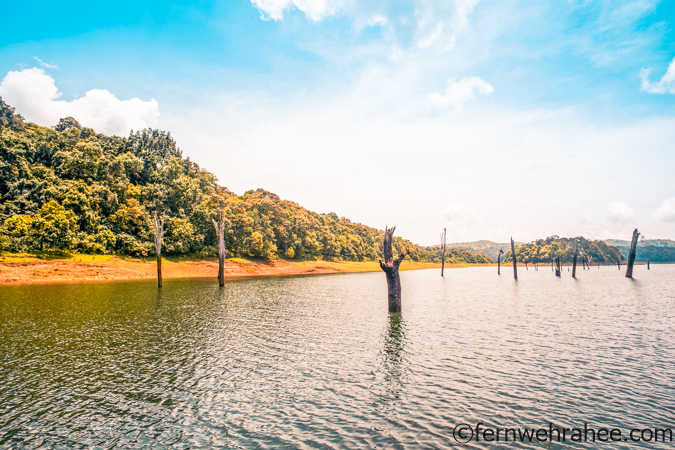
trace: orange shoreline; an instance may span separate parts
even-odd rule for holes
[[[58,259],[46,259],[34,257],[8,256],[0,257],[0,285],[61,282],[131,280],[156,279],[156,264],[154,260],[145,260],[105,256],[78,255],[70,258]],[[225,261],[225,278],[340,273],[369,272],[381,270],[377,261],[359,262],[324,261],[289,261],[283,260],[261,261],[251,261],[240,259],[231,259]],[[169,260],[162,258],[163,279],[208,277],[217,279],[218,267],[217,259],[213,258],[198,260]],[[406,261],[401,265],[401,270],[440,268],[440,264]]]

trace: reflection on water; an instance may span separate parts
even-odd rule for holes
[[[613,267],[579,271],[577,280],[543,270],[522,271],[516,283],[505,267],[500,278],[494,268],[450,269],[443,280],[435,270],[402,272],[403,314],[387,313],[386,284],[382,273],[236,280],[220,289],[214,280],[167,280],[161,292],[152,281],[0,287],[0,448],[123,448],[147,446],[157,448],[364,448],[449,448],[457,445],[452,437],[453,426],[462,423],[509,427],[547,427],[549,421],[561,426],[654,427],[674,428],[675,392],[675,315],[674,308],[675,268],[655,265],[650,272],[638,265],[634,280],[627,279]],[[650,444],[644,448],[672,448],[672,444]],[[509,445],[526,449],[532,444]]]
[[[404,367],[403,360],[404,356],[403,351],[405,335],[404,323],[402,319],[401,313],[390,313],[387,331],[384,342],[383,351],[385,356],[384,361],[384,369],[386,374],[385,379],[388,382],[394,382],[400,384],[402,378]]]

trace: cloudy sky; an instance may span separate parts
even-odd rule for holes
[[[519,0],[234,0],[185,3],[144,0],[115,2],[11,2],[3,6],[3,25],[0,31],[0,95],[29,120],[49,127],[68,114],[101,132],[125,135],[132,129],[151,127],[172,131],[185,155],[217,175],[222,184],[239,193],[262,187],[318,212],[332,212],[377,228],[395,224],[399,234],[421,244],[435,244],[444,226],[451,242],[480,239],[526,241],[550,235],[629,239],[635,226],[648,238],[675,238],[675,1]]]

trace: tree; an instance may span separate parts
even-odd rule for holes
[[[636,254],[638,242],[638,239],[640,234],[636,228],[633,233],[627,266],[626,274],[625,276],[632,279],[633,270],[633,266],[636,258]]]
[[[445,253],[446,249],[446,228],[444,228],[444,230],[442,234],[441,235],[441,265],[442,263],[441,271],[441,275],[443,278],[444,274]]]
[[[1,96],[0,98],[0,130],[5,127],[16,131],[20,130],[23,126],[24,118],[19,114],[15,114],[15,109],[3,101]]]
[[[394,260],[393,256],[392,243],[393,234],[396,227],[389,228],[385,227],[383,246],[383,251],[385,262],[379,261],[381,269],[385,272],[388,288],[388,298],[389,312],[397,313],[401,311],[401,289],[399,271],[400,264],[408,253],[406,249],[399,253],[398,258]]]
[[[501,255],[504,254],[503,247],[504,246],[502,246],[499,251],[498,256],[497,254],[498,271],[498,275],[500,275],[500,268],[501,264],[500,259],[501,261]]]
[[[164,230],[165,214],[162,212],[161,221],[158,217],[157,212],[154,212],[154,228],[155,246],[157,261],[157,265],[158,287],[161,288],[162,286],[161,258],[162,237],[163,237]]]
[[[224,223],[221,209],[219,207],[218,212],[218,222],[212,219],[214,227],[218,236],[218,252],[219,264],[218,277],[220,286],[224,286],[224,263],[227,252],[225,248],[224,239]]]
[[[64,251],[71,248],[77,227],[77,216],[70,210],[66,209],[55,201],[44,204],[31,223],[31,230],[30,234],[33,241],[39,248],[42,252],[46,249],[52,249]]]
[[[69,116],[65,118],[61,118],[58,123],[54,128],[57,131],[65,131],[73,128],[82,129],[80,123],[74,118]]]
[[[511,238],[511,249],[513,263],[514,275],[514,279],[517,279],[517,256],[515,250],[515,246],[513,238]]]

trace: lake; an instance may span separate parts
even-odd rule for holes
[[[575,281],[565,267],[562,277],[556,278],[548,267],[520,269],[517,283],[509,266],[498,277],[495,266],[449,270],[442,279],[439,270],[402,271],[403,313],[388,315],[385,274],[370,273],[228,280],[221,289],[216,280],[167,280],[160,291],[152,281],[11,286],[0,286],[0,448],[457,448],[457,425],[510,428],[589,427],[621,428],[625,437],[631,428],[675,428],[675,266],[636,266],[632,281],[614,266],[580,270]],[[563,443],[470,442],[466,448],[673,448],[674,443],[630,442],[579,444],[568,440]]]

